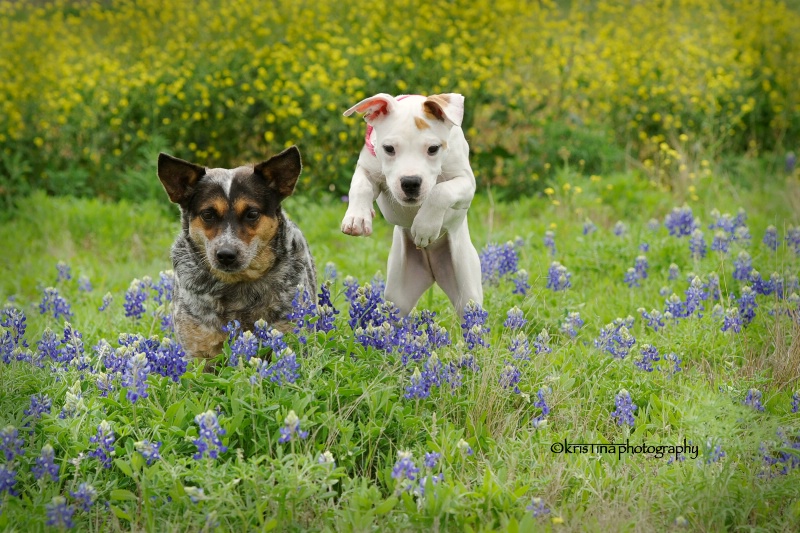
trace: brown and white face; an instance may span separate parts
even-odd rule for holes
[[[258,279],[271,268],[275,260],[270,244],[280,228],[280,202],[292,194],[301,170],[300,154],[296,147],[292,147],[260,164],[229,169],[209,169],[163,154],[159,154],[158,175],[171,201],[180,205],[184,230],[203,256],[211,273],[221,281],[232,282]]]
[[[402,205],[414,206],[422,203],[436,183],[448,152],[448,140],[453,126],[460,126],[464,110],[464,98],[461,94],[449,93],[426,97],[418,95],[395,98],[386,94],[379,94],[364,100],[345,112],[346,117],[355,112],[364,113],[366,120],[373,128],[375,154],[379,161],[389,189],[393,197]]]

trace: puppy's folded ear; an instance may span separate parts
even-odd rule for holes
[[[296,145],[291,147],[263,162],[255,165],[254,170],[255,174],[264,178],[268,186],[276,191],[284,198],[289,196],[293,193],[297,181],[300,175],[302,168],[300,153]]]
[[[445,93],[443,94],[433,95],[429,96],[423,104],[425,114],[435,119],[443,121],[450,121],[453,125],[461,127],[464,113],[464,98],[461,94],[455,93]]]
[[[180,204],[189,197],[192,188],[206,172],[205,168],[171,156],[160,152],[158,160],[158,168],[157,173],[160,180],[171,201],[176,204]]]
[[[393,111],[397,102],[394,97],[388,94],[380,93],[363,100],[351,108],[344,112],[344,116],[349,116],[356,112],[359,113],[364,113],[364,117],[367,122],[371,123],[375,120],[387,115]]]

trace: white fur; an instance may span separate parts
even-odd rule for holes
[[[376,199],[383,215],[395,228],[387,267],[386,299],[395,303],[402,312],[407,313],[415,306],[419,298],[435,281],[441,286],[460,315],[470,299],[482,305],[480,260],[470,238],[466,215],[477,185],[469,163],[469,148],[460,125],[463,114],[463,96],[447,94],[449,103],[441,107],[446,119],[440,120],[424,115],[424,101],[437,97],[411,96],[398,100],[388,95],[380,94],[360,102],[345,113],[362,112],[373,129],[373,139],[376,155],[372,155],[366,146],[362,149],[351,184],[348,209],[342,222],[342,232],[351,235],[368,235],[372,233],[373,203]],[[423,178],[418,197],[409,199],[401,189],[401,177],[418,176]],[[421,129],[415,124],[415,117],[424,119],[429,127]],[[434,145],[442,146],[435,155],[430,155],[427,150]],[[388,145],[394,148],[394,155],[388,154],[383,148]]]

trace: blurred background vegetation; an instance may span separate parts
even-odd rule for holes
[[[260,160],[290,144],[298,144],[304,156],[303,195],[345,195],[363,136],[363,123],[342,117],[342,111],[369,94],[460,92],[466,96],[465,128],[479,185],[501,199],[540,192],[558,170],[566,167],[587,177],[631,168],[666,187],[684,186],[708,170],[709,161],[752,159],[779,161],[800,142],[800,10],[777,0],[550,1],[400,0],[391,3],[319,0],[283,2],[201,0],[0,2],[0,197],[5,208],[32,191],[116,199],[167,201],[155,176],[156,155],[161,150],[211,167]]]

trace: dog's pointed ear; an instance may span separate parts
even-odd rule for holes
[[[396,105],[396,101],[394,97],[388,94],[380,93],[363,100],[351,108],[344,112],[344,116],[349,116],[355,113],[363,113],[365,119],[368,123],[372,123],[373,121],[389,114],[393,111]]]
[[[188,198],[192,188],[207,171],[204,167],[179,159],[164,153],[160,153],[158,159],[158,166],[157,173],[160,180],[171,201],[174,203],[179,204]]]
[[[291,146],[280,153],[261,163],[254,166],[254,173],[264,178],[268,186],[276,191],[284,198],[290,196],[294,192],[295,186],[302,170],[302,164],[299,149],[295,146]]]
[[[464,96],[457,93],[445,93],[429,96],[423,103],[423,108],[426,115],[438,120],[451,122],[455,126],[461,126],[464,113]]]

